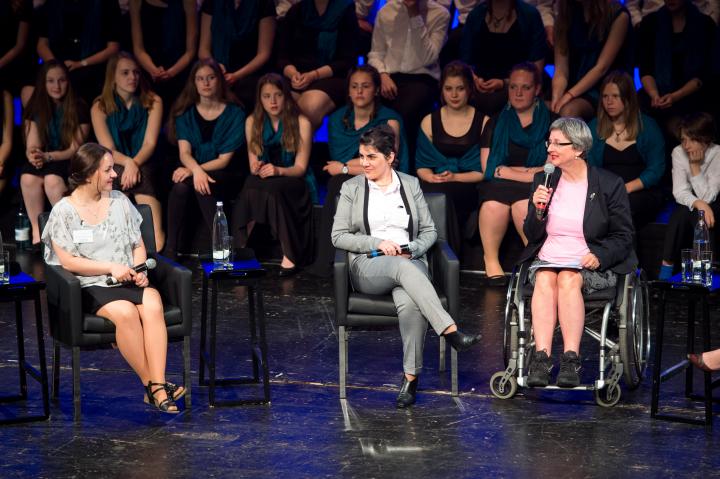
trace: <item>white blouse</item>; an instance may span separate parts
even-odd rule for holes
[[[672,152],[672,169],[673,195],[678,203],[687,207],[692,210],[692,204],[699,199],[709,204],[715,200],[720,190],[720,145],[713,144],[706,150],[704,160],[700,168],[700,173],[692,177],[689,162],[689,158],[680,145],[674,148]]]
[[[390,240],[400,245],[408,244],[409,240],[408,226],[410,218],[400,193],[400,181],[397,175],[393,170],[392,177],[392,182],[384,191],[374,182],[368,180],[369,192],[367,217],[371,236],[385,240]]]

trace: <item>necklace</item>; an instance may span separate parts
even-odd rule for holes
[[[620,130],[619,131],[614,129],[615,139],[615,140],[618,144],[620,141],[620,136],[625,132],[626,128],[627,127],[624,127]]]
[[[492,25],[492,29],[494,30],[498,30],[502,25],[510,19],[512,12],[510,9],[506,14],[499,17],[497,17],[493,14],[490,14],[491,18],[490,21]]]

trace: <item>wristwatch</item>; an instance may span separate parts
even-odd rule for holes
[[[341,170],[342,174],[347,174],[349,173],[349,169],[347,165],[343,165]]]

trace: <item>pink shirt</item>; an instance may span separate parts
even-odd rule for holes
[[[553,193],[548,212],[546,230],[548,236],[538,255],[539,259],[554,263],[573,265],[577,265],[582,257],[589,252],[583,231],[583,220],[588,184],[587,179],[574,183],[566,180],[561,176],[556,189]]]

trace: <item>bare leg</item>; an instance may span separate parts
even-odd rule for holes
[[[528,209],[528,202],[524,200],[516,202],[511,205],[511,212],[514,225],[524,245],[528,245],[528,241],[524,233],[523,228],[524,222],[527,215]]]
[[[537,352],[545,350],[549,357],[551,354],[553,334],[557,321],[558,287],[558,274],[556,271],[547,269],[539,269],[535,276],[535,285],[531,303],[532,319],[532,324]]]
[[[135,199],[138,204],[144,204],[149,206],[152,212],[153,222],[156,244],[156,251],[162,251],[165,243],[165,234],[162,228],[162,208],[158,199],[149,195],[136,194]]]
[[[22,107],[24,108],[27,106],[28,102],[34,91],[34,86],[24,86],[21,91],[21,99]]]
[[[499,250],[504,236],[507,230],[507,226],[510,218],[510,209],[508,206],[496,201],[487,201],[482,204],[479,214],[479,226],[484,255],[485,270],[488,277],[503,275],[503,270],[499,260]]]
[[[564,117],[577,117],[585,119],[587,121],[593,117],[595,113],[593,110],[592,105],[586,100],[582,98],[575,98],[566,104],[560,111],[560,115]]]
[[[44,187],[45,193],[53,207],[63,196],[67,189],[66,183],[62,177],[55,175],[46,175],[44,179]]]
[[[715,370],[720,369],[720,348],[715,350],[702,353],[702,358],[704,363],[710,368]]]
[[[44,206],[43,178],[29,174],[22,174],[20,180],[21,190],[27,214],[31,224],[32,238],[32,243],[35,244],[40,241],[40,236],[38,224],[38,216],[42,213]]]
[[[288,269],[293,268],[295,265],[287,256],[283,255],[281,262],[281,267]]]
[[[318,90],[309,90],[302,93],[298,101],[298,106],[305,116],[307,116],[311,123],[315,132],[321,125],[324,117],[336,108],[335,104],[325,92]]]
[[[584,315],[585,309],[581,290],[583,282],[581,274],[576,271],[564,270],[559,273],[557,278],[558,292],[558,315],[564,343],[564,352],[571,351],[579,353],[580,344],[584,326]]]
[[[144,354],[147,361],[147,367],[149,378],[152,382],[159,383],[165,383],[165,374],[167,350],[167,328],[164,317],[162,301],[158,292],[153,288],[145,288],[143,295],[143,303],[136,306],[142,325],[144,348]]]

